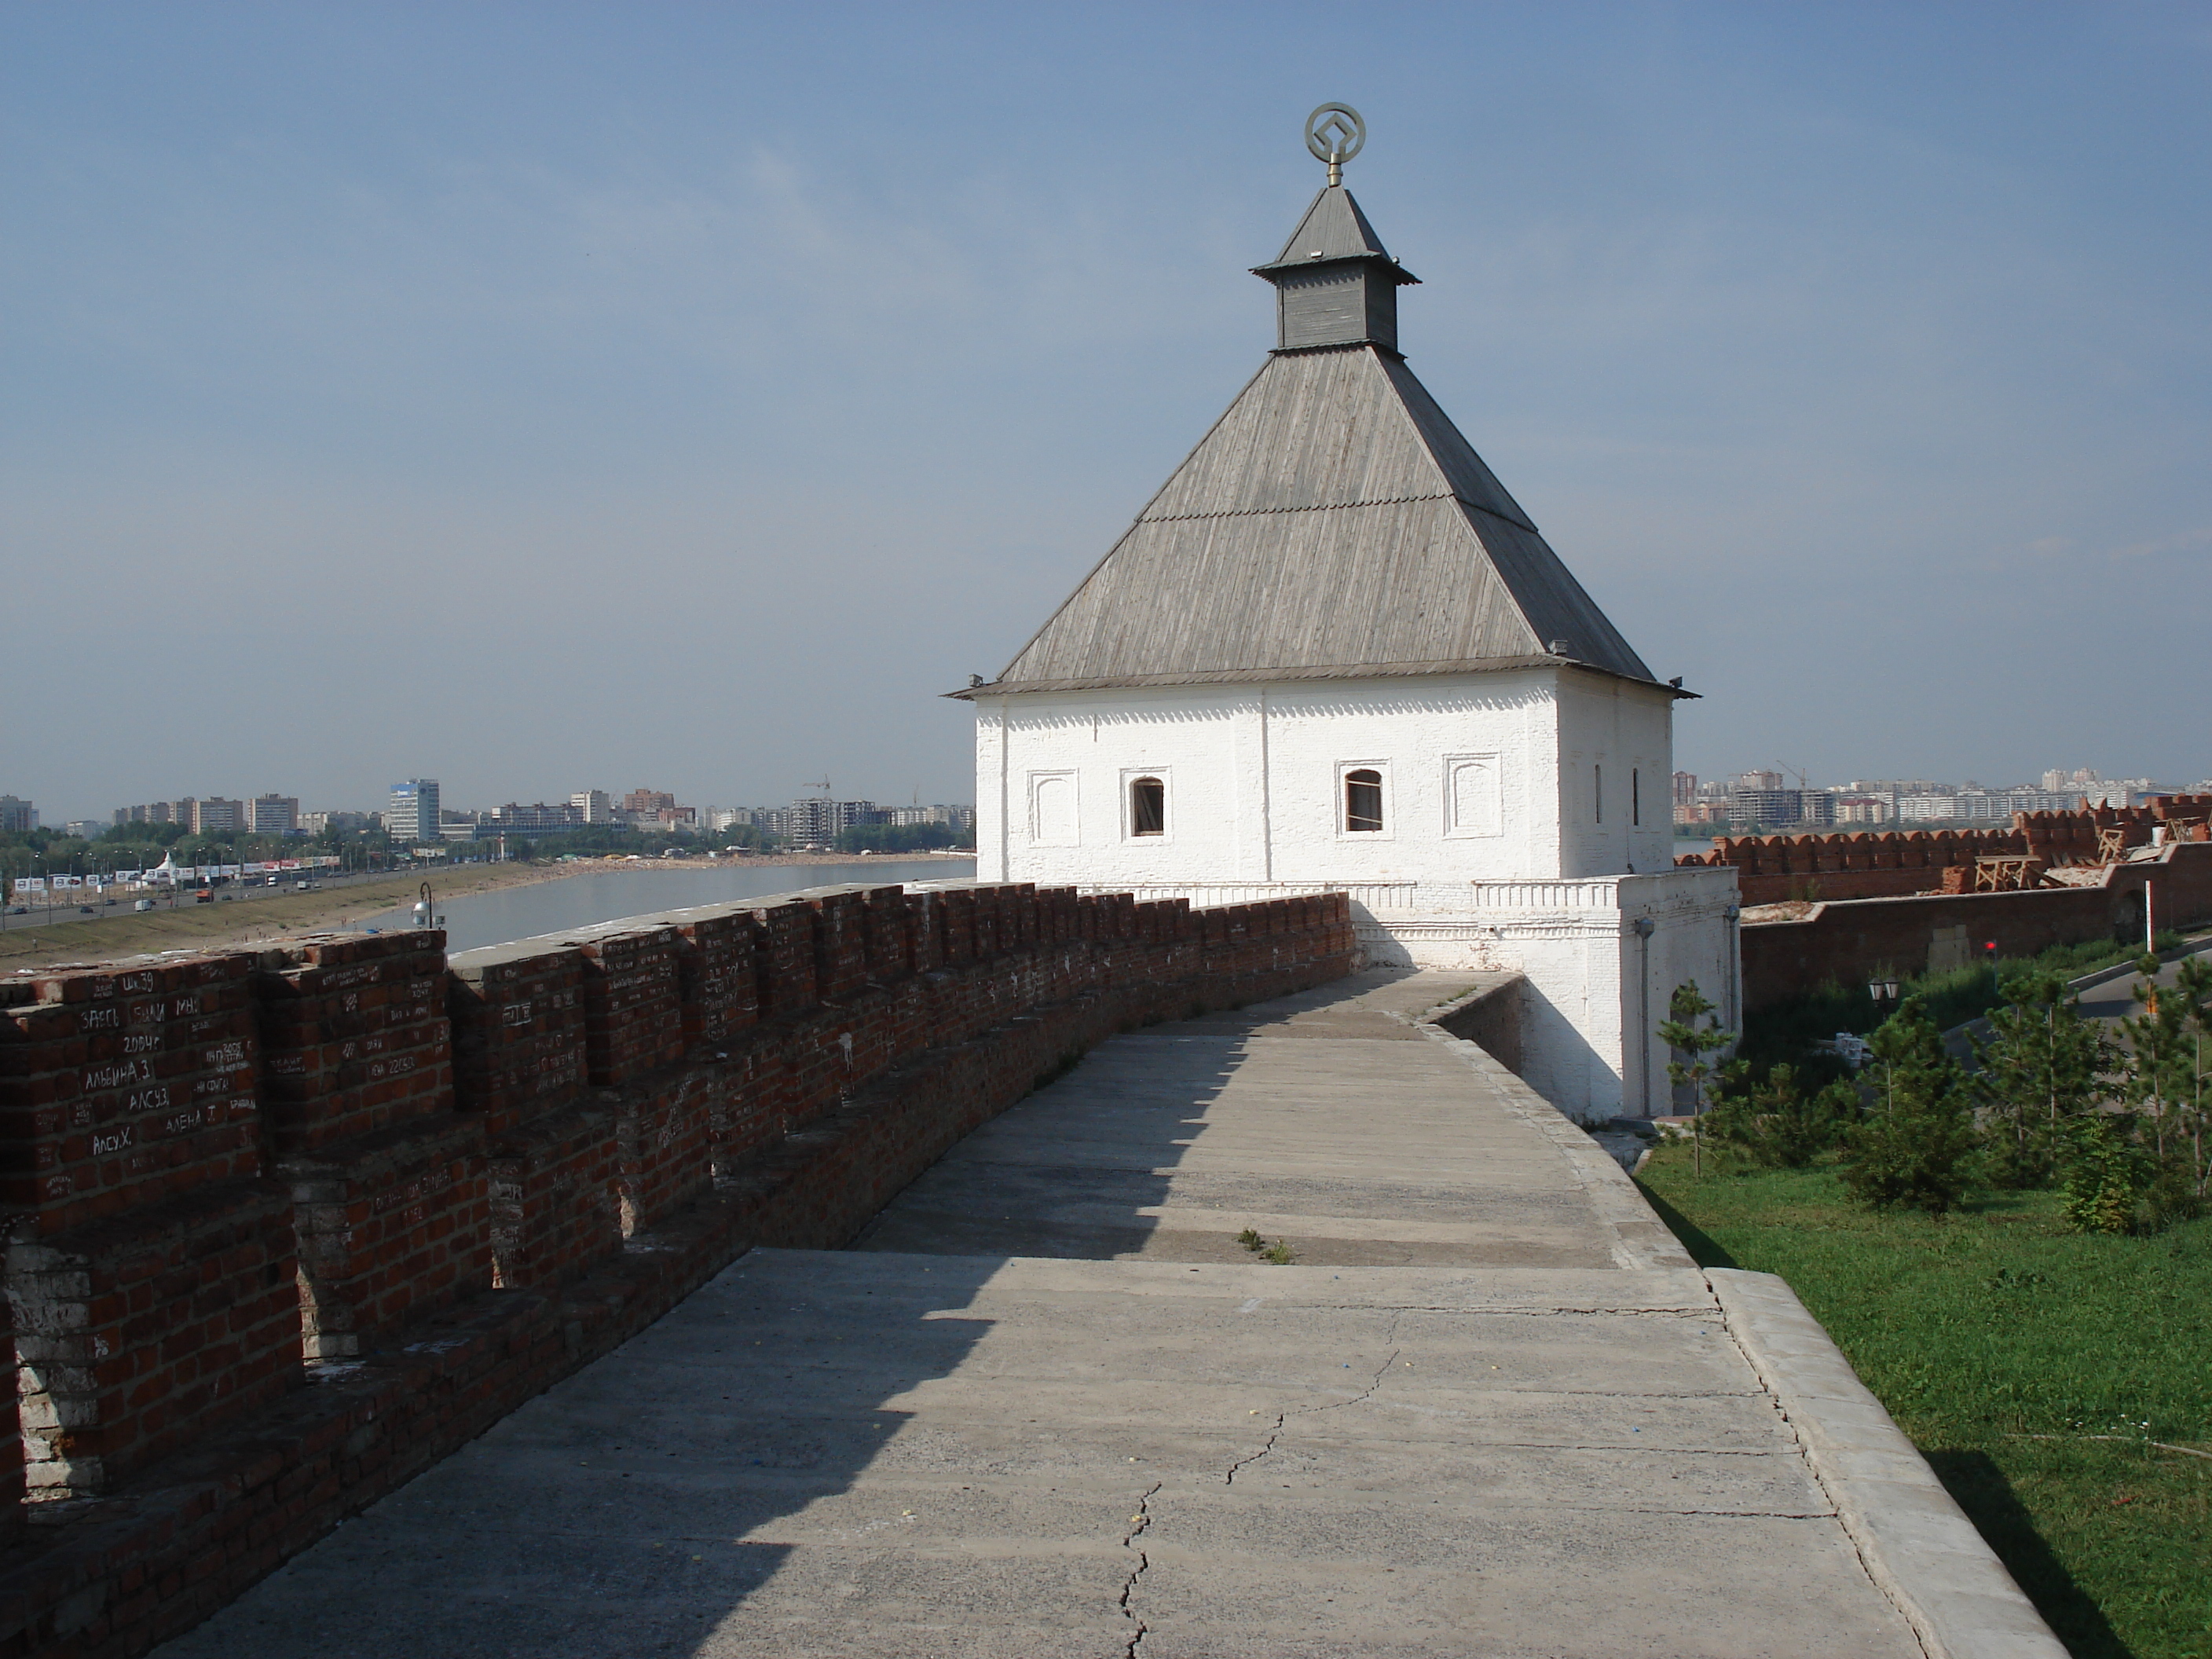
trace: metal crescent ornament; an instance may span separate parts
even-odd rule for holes
[[[1331,102],[1317,106],[1309,116],[1305,124],[1305,140],[1311,155],[1329,165],[1329,183],[1333,185],[1341,183],[1341,165],[1356,156],[1364,147],[1367,127],[1358,112],[1345,103]]]

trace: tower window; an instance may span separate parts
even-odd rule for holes
[[[1383,828],[1382,788],[1381,774],[1374,769],[1358,769],[1345,774],[1345,828],[1347,832],[1380,832]]]
[[[1640,827],[1640,769],[1632,769],[1632,824]]]
[[[1602,768],[1601,763],[1594,765],[1594,805],[1595,821],[1600,823],[1603,823],[1603,789]]]
[[[1158,836],[1164,833],[1165,786],[1162,779],[1146,776],[1133,780],[1130,786],[1130,812],[1131,835],[1137,836]]]

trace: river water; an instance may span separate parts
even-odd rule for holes
[[[445,918],[450,953],[628,917],[836,884],[885,885],[909,882],[969,878],[974,875],[974,860],[942,857],[922,860],[872,860],[867,862],[755,866],[743,864],[600,872],[439,900],[439,910]],[[362,918],[352,926],[366,931],[411,926],[411,909],[402,908]]]

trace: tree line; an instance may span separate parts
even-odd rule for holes
[[[1719,1163],[1800,1168],[1833,1160],[1847,1191],[1866,1206],[1947,1214],[1977,1185],[2012,1189],[2057,1188],[2064,1224],[2079,1232],[2149,1232],[2207,1212],[2207,1048],[2212,1031],[2212,963],[2185,957],[2172,985],[2159,985],[2160,957],[2148,953],[2136,963],[2135,1013],[2118,1021],[2118,1036],[2080,1011],[2077,996],[2058,974],[2033,969],[2005,976],[1970,1067],[1952,1056],[1923,998],[1910,995],[1868,1039],[1871,1056],[1853,1077],[1819,1084],[1796,1065],[1719,1059],[1735,1042],[1693,981],[1677,988],[1658,1032],[1675,1053],[1668,1074],[1689,1095],[1696,1165],[1702,1175],[1708,1148]]]

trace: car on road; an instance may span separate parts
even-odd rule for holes
[[[87,905],[80,905],[78,910],[80,915],[96,915],[97,912],[94,906]]]
[[[133,908],[136,912],[150,912],[155,908],[155,902],[150,898],[143,897],[135,901]]]

